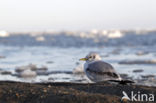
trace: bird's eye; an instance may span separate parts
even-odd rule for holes
[[[92,57],[95,58],[95,56]]]

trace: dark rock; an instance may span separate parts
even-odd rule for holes
[[[9,71],[2,71],[1,74],[4,75],[11,75],[13,73]]]
[[[141,69],[136,69],[138,70],[133,70],[134,73],[139,73],[145,71]]]
[[[137,92],[140,91],[145,94],[156,94],[156,87],[151,87],[136,85],[121,85],[105,83],[88,84],[72,83],[31,83],[12,82],[10,81],[1,81],[0,84],[0,103],[121,103],[121,99],[123,96],[122,92],[125,91],[128,95],[133,91]],[[139,102],[132,102],[135,103],[141,103]],[[155,103],[156,101],[152,102]]]
[[[50,64],[55,63],[52,61],[48,61],[45,63]]]

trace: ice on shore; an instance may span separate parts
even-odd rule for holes
[[[46,70],[47,72],[47,67],[43,66],[42,67],[38,67],[34,64],[28,64],[30,65],[16,67],[15,72],[16,70],[17,76],[25,78],[32,77],[36,77],[39,73],[40,75],[45,74]]]

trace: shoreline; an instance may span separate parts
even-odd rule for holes
[[[143,93],[149,94],[151,93],[156,95],[156,87],[152,87],[136,85],[122,85],[106,83],[84,84],[78,83],[59,82],[55,83],[49,82],[51,83],[26,83],[22,82],[6,81],[0,81],[0,103],[121,103],[121,99],[123,95],[122,92],[123,91],[124,91],[129,95],[131,91]],[[156,101],[155,101],[151,103],[156,103]],[[141,103],[139,102],[134,102],[137,103]],[[143,103],[145,102],[140,102]]]

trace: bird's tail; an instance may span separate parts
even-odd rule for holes
[[[127,84],[131,84],[136,83],[134,81],[130,80],[107,80],[110,82],[114,82],[125,85]]]

